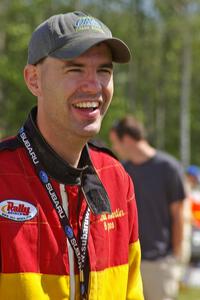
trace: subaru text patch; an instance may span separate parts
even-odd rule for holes
[[[37,208],[33,205],[31,203],[20,200],[10,199],[8,199],[1,202],[0,203],[0,216],[15,221],[23,222],[24,221],[30,220],[36,216],[37,212]]]

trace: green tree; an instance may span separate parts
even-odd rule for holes
[[[200,0],[109,0],[78,0],[74,1],[56,0],[1,0],[0,7],[0,23],[1,27],[0,40],[0,121],[1,135],[14,134],[23,121],[31,106],[35,104],[35,99],[26,88],[23,78],[23,70],[27,57],[27,45],[33,29],[43,20],[53,14],[78,9],[84,10],[101,19],[109,26],[114,34],[127,42],[133,54],[133,58],[129,65],[115,65],[114,69],[115,77],[115,92],[111,107],[104,121],[101,133],[101,138],[108,142],[108,129],[114,121],[128,113],[132,113],[144,122],[149,131],[150,141],[159,148],[167,151],[184,160],[183,156],[189,156],[191,142],[191,163],[200,164],[198,135],[200,131],[200,123],[199,119],[200,107],[198,102],[199,94],[200,44],[199,25]]]

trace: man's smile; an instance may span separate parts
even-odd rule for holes
[[[91,108],[95,109],[99,107],[100,105],[101,104],[97,101],[82,101],[80,102],[72,105],[76,108]]]

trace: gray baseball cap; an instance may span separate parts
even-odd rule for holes
[[[79,56],[92,47],[104,41],[110,48],[112,53],[113,62],[124,63],[129,62],[131,55],[128,46],[121,40],[112,36],[111,31],[102,22],[95,18],[82,12],[76,11],[70,13],[55,15],[45,21],[36,28],[31,37],[28,49],[28,64],[35,64],[45,57],[49,56],[61,59],[70,60]]]

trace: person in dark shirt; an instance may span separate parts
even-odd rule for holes
[[[121,120],[110,129],[110,138],[113,149],[123,161],[124,167],[131,177],[134,183],[139,219],[139,232],[141,244],[142,258],[142,263],[141,267],[144,287],[145,300],[167,300],[176,299],[179,283],[179,276],[177,260],[180,258],[183,232],[183,201],[186,196],[183,182],[183,171],[179,163],[175,158],[168,154],[155,149],[147,142],[145,131],[141,123],[131,116],[127,116]]]

